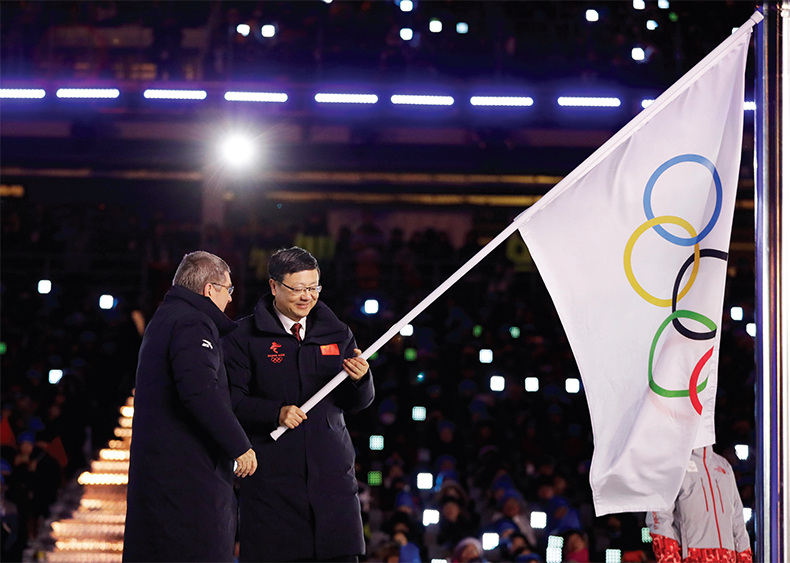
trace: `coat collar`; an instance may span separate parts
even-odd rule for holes
[[[320,337],[346,330],[346,325],[340,321],[327,305],[322,302],[318,301],[308,316],[307,326],[308,330],[305,336],[306,341],[314,337]],[[260,298],[255,308],[253,316],[256,328],[261,331],[270,333],[287,334],[277,318],[274,308],[273,297],[270,293]]]
[[[224,336],[236,328],[238,324],[225,315],[210,298],[204,296],[194,292],[182,286],[172,286],[164,298],[165,301],[178,300],[185,301],[209,317],[216,326],[220,336]]]

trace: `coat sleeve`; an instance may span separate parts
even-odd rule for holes
[[[373,401],[375,394],[371,370],[369,370],[359,381],[354,381],[350,378],[346,378],[339,386],[337,390],[336,404],[346,412],[351,413],[357,412],[369,406]],[[357,348],[357,344],[350,329],[347,329],[347,339],[348,343],[344,352],[343,358],[354,357],[354,349]]]
[[[738,559],[739,563],[752,560],[751,547],[751,542],[746,529],[743,514],[743,505],[734,475],[731,469],[728,473],[728,479],[733,492],[732,515],[733,534],[735,550],[738,554]]]
[[[281,401],[257,397],[250,393],[251,382],[253,377],[248,349],[249,339],[239,336],[240,330],[236,330],[223,338],[222,343],[225,359],[225,364],[228,374],[231,393],[232,408],[242,425],[247,429],[270,432],[279,426],[279,416],[280,408],[284,405]]]
[[[672,510],[665,511],[656,511],[648,512],[646,518],[646,523],[649,529],[652,540],[652,545],[655,556],[658,563],[681,563],[681,556],[679,538],[674,525],[674,514]]]
[[[218,340],[208,320],[190,318],[175,325],[170,348],[170,357],[178,396],[183,405],[194,417],[198,423],[222,449],[229,458],[235,459],[252,447],[249,440],[232,411],[229,392],[218,380],[221,366],[221,353]]]

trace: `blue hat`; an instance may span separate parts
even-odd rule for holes
[[[0,473],[5,472],[12,472],[12,467],[10,463],[5,459],[0,459]]]
[[[405,507],[414,510],[415,506],[413,497],[410,492],[405,491],[401,491],[396,498],[395,504],[396,508],[401,507]]]
[[[18,436],[17,441],[18,444],[25,442],[35,443],[35,436],[33,432],[32,432],[26,431],[28,432],[23,432]]]
[[[518,490],[514,489],[506,489],[502,495],[499,500],[499,507],[503,506],[508,500],[513,499],[517,500],[519,503],[523,503],[524,499],[522,494]]]
[[[505,488],[504,489],[515,489],[515,484],[510,474],[504,473],[498,477],[492,482],[491,489],[494,490]]]
[[[436,487],[441,488],[442,484],[446,482],[451,482],[460,483],[459,477],[457,471],[453,470],[444,470],[439,473],[436,478]]]
[[[511,530],[515,532],[519,532],[520,531],[518,527],[512,520],[508,519],[501,519],[495,523],[495,530],[501,537],[505,531]]]

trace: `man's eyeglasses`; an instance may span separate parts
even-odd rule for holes
[[[296,294],[301,294],[307,292],[312,296],[318,296],[322,289],[321,285],[305,287],[298,287],[294,288],[287,285],[282,282],[278,282],[282,285],[291,291]]]
[[[212,285],[221,287],[226,289],[229,295],[232,295],[234,290],[234,285],[226,286],[220,283],[210,282]]]

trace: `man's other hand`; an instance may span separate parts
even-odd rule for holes
[[[279,418],[279,425],[288,427],[290,429],[294,429],[303,421],[307,418],[307,415],[298,407],[294,405],[281,406]]]
[[[360,357],[361,353],[360,349],[353,349],[356,357],[343,359],[343,369],[348,373],[352,380],[357,381],[361,379],[369,370],[369,364],[364,358]]]
[[[242,478],[251,475],[256,471],[258,464],[256,455],[253,449],[251,447],[249,450],[237,458],[236,459],[237,466],[235,471],[235,475]]]

